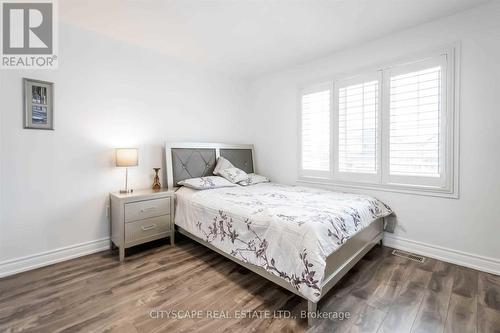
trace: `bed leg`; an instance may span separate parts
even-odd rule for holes
[[[380,239],[379,244],[382,248],[383,245],[383,239]]]
[[[308,302],[308,326],[311,327],[313,326],[315,319],[316,315],[312,315],[312,313],[317,311],[317,303],[316,303],[309,301]]]

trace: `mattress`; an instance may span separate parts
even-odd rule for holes
[[[219,249],[244,262],[258,266],[290,283],[299,293],[309,300],[315,302],[321,297],[321,287],[325,272],[326,258],[352,237],[376,220],[392,213],[390,207],[373,197],[298,186],[291,186],[273,183],[263,183],[258,185],[232,187],[204,190],[197,190],[181,187],[176,193],[176,205],[175,224]]]

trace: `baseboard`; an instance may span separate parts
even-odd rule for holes
[[[389,233],[385,233],[383,242],[386,246],[417,254],[436,259],[455,264],[498,275],[500,275],[500,260],[494,258],[477,255],[425,243],[399,237]]]
[[[383,243],[387,246],[428,257],[490,273],[500,276],[500,260],[492,258],[463,252],[399,237],[389,233],[385,233]],[[6,261],[0,262],[0,278],[45,266],[90,254],[106,250],[110,247],[109,238],[104,238],[96,240],[57,249],[37,254]]]
[[[110,248],[110,242],[109,237],[92,241],[69,246],[37,254],[1,262],[0,263],[0,278],[45,266],[71,259],[94,253],[106,250]]]

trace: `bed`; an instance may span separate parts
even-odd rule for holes
[[[368,196],[336,192],[314,188],[278,184],[270,182],[247,186],[230,187],[206,190],[195,190],[184,187],[177,188],[176,194],[175,224],[179,232],[300,296],[308,300],[308,311],[315,312],[320,299],[383,237],[384,217],[392,213],[391,209],[379,200]],[[235,166],[249,173],[255,172],[253,145],[237,145],[198,143],[166,143],[165,148],[167,171],[167,181],[169,188],[177,187],[177,183],[185,179],[212,175],[218,157],[223,156]]]

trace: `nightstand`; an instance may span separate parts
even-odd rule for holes
[[[149,190],[137,190],[132,193],[125,194],[119,193],[110,193],[111,213],[111,246],[116,245],[119,249],[119,257],[120,261],[124,261],[125,257],[125,249],[130,247],[166,237],[170,237],[170,244],[174,245],[174,220],[173,222],[175,192],[167,189],[157,191]]]

